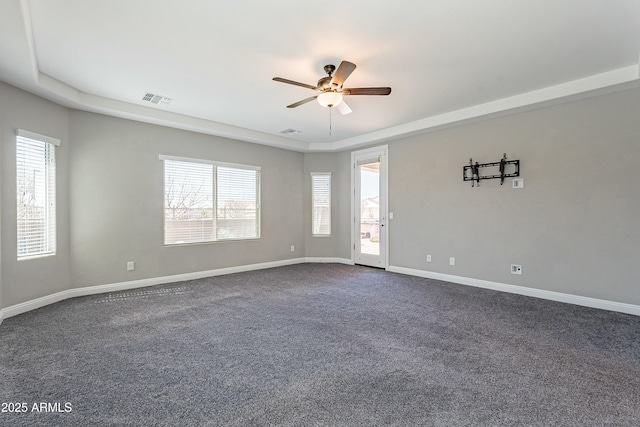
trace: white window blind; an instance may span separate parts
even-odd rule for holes
[[[331,233],[331,173],[311,173],[312,191],[312,235],[317,236],[329,236]]]
[[[194,159],[185,159],[166,156],[161,156],[165,166],[165,233],[164,240],[166,245],[218,241],[216,240],[254,239],[260,237],[260,167],[227,164]]]
[[[216,170],[217,210],[217,226],[216,230],[218,239],[250,239],[259,237],[259,171],[255,170],[217,166]]]
[[[56,187],[55,148],[54,144],[59,144],[59,140],[35,134],[30,132],[19,130],[16,140],[17,235],[17,259],[41,256],[54,255],[56,251]]]
[[[213,195],[213,165],[179,161],[165,161],[165,244],[176,244],[202,242],[214,240]]]

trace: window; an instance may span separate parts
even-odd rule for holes
[[[60,144],[60,140],[22,130],[18,130],[16,141],[16,174],[17,218],[17,259],[53,255],[56,251],[56,195],[55,186],[56,171],[55,164],[55,146]]]
[[[331,173],[311,173],[312,191],[312,236],[329,236],[331,233]]]
[[[256,239],[260,237],[260,168],[255,166],[233,165],[203,160],[189,159],[166,156],[160,156],[164,163],[164,241],[166,245],[245,239]]]

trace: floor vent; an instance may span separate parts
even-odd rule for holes
[[[111,293],[104,296],[94,301],[95,304],[99,304],[134,299],[146,298],[152,296],[164,296],[188,293],[194,292],[186,287],[178,287],[178,288],[147,290],[131,291]]]
[[[146,101],[156,105],[161,104],[166,105],[170,104],[173,100],[174,99],[170,98],[160,95],[148,92],[146,92],[144,96],[142,98],[143,101]]]

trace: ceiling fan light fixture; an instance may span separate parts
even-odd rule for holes
[[[318,103],[324,107],[333,107],[341,103],[343,98],[342,94],[332,91],[324,92],[317,96]]]

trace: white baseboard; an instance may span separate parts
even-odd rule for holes
[[[640,316],[640,306],[636,305],[581,296],[526,287],[506,284],[471,278],[402,267],[394,266],[389,266],[388,271],[398,273],[444,281],[459,284],[511,293],[566,303],[636,315]]]
[[[180,274],[121,282],[109,284],[70,289],[0,309],[0,325],[4,319],[43,307],[70,298],[132,289],[170,283],[223,275],[304,263],[332,263],[353,264],[351,260],[340,258],[306,257],[246,265]]]
[[[4,308],[5,309],[0,310],[0,325],[4,319],[20,314],[40,308],[44,306],[62,301],[70,297],[69,294],[69,290],[59,292],[35,299]]]
[[[238,266],[202,271],[178,274],[174,275],[129,281],[110,284],[100,285],[71,289],[66,292],[70,293],[69,298],[132,289],[157,285],[198,279],[236,273],[277,267],[296,264],[305,263],[304,258],[291,259]]]
[[[191,280],[228,274],[251,271],[303,263],[337,263],[349,265],[354,265],[351,259],[328,257],[305,257],[269,262],[231,267],[130,281],[101,285],[70,289],[0,309],[0,325],[4,319],[30,311],[71,298],[138,288],[176,282]],[[507,284],[402,267],[394,266],[389,266],[387,270],[392,272],[445,281],[464,285],[500,291],[584,306],[636,315],[640,316],[640,306],[636,305],[592,298]]]

